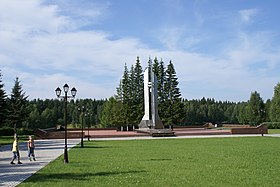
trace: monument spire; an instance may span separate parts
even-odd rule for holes
[[[148,66],[144,71],[144,115],[140,124],[139,123],[139,128],[142,129],[164,129],[163,124],[158,114],[158,110],[157,91],[157,79],[152,69],[152,65],[150,57],[149,59]]]

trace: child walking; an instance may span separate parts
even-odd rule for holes
[[[18,164],[22,164],[20,161],[20,156],[19,152],[18,141],[19,139],[17,135],[15,133],[14,138],[14,140],[12,150],[13,156],[11,162],[9,163],[14,164],[15,164],[14,161],[16,159],[18,159]]]
[[[36,161],[34,152],[35,146],[34,140],[33,140],[32,136],[29,136],[29,139],[27,143],[28,149],[28,157],[30,161],[32,161],[31,157],[32,155],[33,161]]]

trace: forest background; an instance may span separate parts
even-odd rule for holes
[[[213,98],[205,98],[189,100],[181,97],[178,79],[174,65],[171,61],[165,65],[166,63],[156,58],[148,60],[148,66],[152,67],[158,79],[158,105],[159,113],[164,125],[184,126],[189,125],[202,125],[208,122],[215,124],[249,124],[255,126],[265,122],[269,128],[280,128],[280,82],[274,88],[274,94],[272,98],[265,101],[261,98],[260,93],[253,91],[249,95],[249,100],[245,102],[217,101]],[[83,120],[85,127],[103,127],[101,128],[127,126],[132,129],[132,125],[137,128],[144,114],[144,108],[143,69],[138,56],[135,64],[128,69],[127,65],[125,64],[122,78],[116,90],[116,95],[109,98],[98,100],[90,98],[70,100],[68,104],[67,123],[71,127],[80,128]],[[15,130],[21,133],[31,132],[38,128],[42,129],[55,127],[64,124],[64,109],[63,100],[55,99],[39,99],[29,100],[18,77],[14,80],[16,81],[9,97],[4,89],[4,84],[2,81],[2,75],[0,70],[0,135],[8,135],[13,134]],[[85,108],[84,113],[80,108]]]

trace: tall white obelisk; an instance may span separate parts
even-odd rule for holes
[[[139,123],[139,128],[142,129],[163,129],[164,127],[162,122],[158,114],[157,94],[157,80],[156,76],[152,70],[153,69],[149,66],[145,69],[144,74],[144,115],[140,124]]]

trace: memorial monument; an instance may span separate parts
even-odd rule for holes
[[[164,126],[159,116],[158,111],[158,103],[157,98],[158,100],[157,91],[157,78],[153,71],[152,70],[151,66],[148,66],[144,71],[144,115],[139,125],[139,132],[143,132],[151,134],[153,136],[172,136],[175,134],[169,129],[164,129]]]
[[[140,124],[139,123],[139,128],[142,129],[163,129],[163,124],[158,114],[157,99],[157,79],[154,73],[151,69],[151,67],[147,67],[144,71],[144,115]]]

